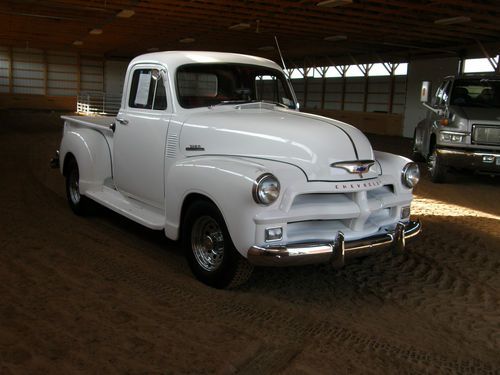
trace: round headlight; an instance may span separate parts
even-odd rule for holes
[[[415,163],[407,163],[403,169],[402,174],[402,181],[404,185],[410,188],[413,188],[419,181],[420,177],[420,173],[418,165]]]
[[[254,184],[253,189],[253,197],[256,202],[260,204],[266,205],[270,205],[278,199],[280,192],[280,185],[278,179],[273,175],[269,173],[266,173],[257,178]]]

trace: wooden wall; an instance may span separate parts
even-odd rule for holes
[[[366,133],[378,134],[382,135],[401,136],[403,135],[403,114],[376,113],[347,111],[311,109],[305,108],[301,111],[320,115],[338,120],[352,125]]]
[[[50,96],[42,95],[20,94],[10,94],[0,93],[0,109],[43,109],[69,111],[76,111],[76,96]]]

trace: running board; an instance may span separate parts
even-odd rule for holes
[[[103,185],[99,190],[90,190],[85,192],[85,196],[110,209],[138,223],[151,229],[158,230],[164,229],[165,225],[165,218],[163,210],[153,207],[127,197],[122,194],[118,191]]]

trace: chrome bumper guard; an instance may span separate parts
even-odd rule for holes
[[[292,266],[325,263],[329,263],[336,268],[341,268],[345,265],[345,261],[348,259],[380,252],[386,250],[391,250],[394,255],[400,254],[404,253],[406,242],[419,234],[421,230],[421,224],[419,220],[406,223],[400,221],[393,232],[377,235],[357,240],[349,241],[345,241],[343,232],[339,231],[335,239],[332,243],[305,243],[285,245],[268,246],[262,247],[258,246],[254,246],[249,249],[247,257],[250,263],[259,266]]]

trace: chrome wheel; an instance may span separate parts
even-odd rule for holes
[[[80,198],[79,185],[79,173],[77,168],[75,166],[70,172],[68,184],[69,194],[71,200],[74,205],[76,205],[80,202],[81,196]]]
[[[436,168],[437,158],[437,154],[436,149],[434,149],[428,158],[428,170],[432,173],[434,172]]]
[[[428,168],[432,182],[436,183],[440,183],[445,181],[446,176],[447,172],[447,168],[442,162],[439,157],[436,147],[434,147],[431,153],[428,157]]]
[[[202,216],[197,219],[192,226],[191,237],[191,246],[195,258],[200,267],[206,271],[212,272],[218,269],[222,263],[224,255],[224,238],[222,230],[216,221],[211,216]]]

